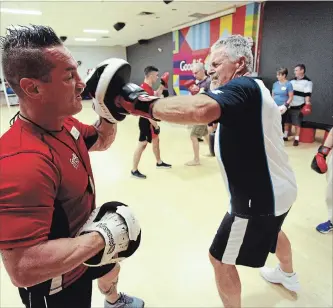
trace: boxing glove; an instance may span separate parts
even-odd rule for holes
[[[196,85],[194,80],[189,80],[185,82],[184,85],[188,90],[191,94],[191,95],[195,95],[199,93],[200,92],[200,88]]]
[[[124,120],[128,112],[124,109],[114,104],[115,98],[120,93],[122,86],[129,82],[131,70],[130,64],[121,59],[115,58],[110,58],[98,64],[96,68],[90,72],[85,81],[86,85],[85,92],[89,94],[93,102],[93,108],[98,115],[111,123],[116,123]]]
[[[302,107],[301,112],[304,116],[306,116],[310,114],[311,114],[312,110],[312,108],[311,104],[304,104],[306,105]]]
[[[331,149],[322,145],[323,146],[320,146],[317,153],[313,159],[311,164],[311,168],[315,171],[320,174],[326,173],[327,171],[327,167],[326,158],[329,153]]]
[[[132,255],[139,247],[141,239],[141,229],[139,223],[128,206],[120,202],[113,202],[104,203],[101,207],[94,210],[87,221],[77,233],[76,237],[91,232],[98,232],[104,238],[105,246],[100,252],[88,260],[84,262],[85,265],[93,267],[98,267],[107,264],[119,262]]]
[[[160,121],[154,118],[152,112],[153,104],[160,98],[155,96],[149,96],[147,92],[145,92],[142,88],[137,85],[132,83],[129,83],[122,87],[120,95],[115,99],[115,105],[126,110],[130,114],[143,117],[157,121]]]
[[[162,93],[162,94],[164,98],[169,97],[169,91],[166,89],[164,89]]]
[[[155,128],[154,126],[153,129],[155,135],[159,135],[160,133],[160,127]]]
[[[167,88],[168,86],[169,76],[169,72],[165,72],[161,77],[161,83],[163,86]]]

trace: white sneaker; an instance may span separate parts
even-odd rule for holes
[[[293,276],[289,277],[284,274],[281,269],[279,265],[275,268],[271,268],[265,267],[260,268],[260,273],[265,280],[272,283],[282,284],[285,288],[293,292],[297,292],[300,291],[300,285],[297,274],[295,272]]]

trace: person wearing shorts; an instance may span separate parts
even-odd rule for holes
[[[292,85],[294,93],[293,99],[290,104],[290,108],[286,112],[285,120],[284,139],[286,141],[288,141],[288,137],[291,130],[292,126],[295,126],[295,138],[292,146],[299,146],[299,137],[303,119],[303,115],[301,111],[305,104],[311,105],[311,97],[313,88],[313,84],[311,80],[305,75],[306,69],[305,64],[297,64],[294,69],[295,78],[290,81]]]
[[[200,165],[199,142],[200,139],[204,138],[206,143],[209,144],[208,133],[209,133],[207,125],[198,125],[196,124],[192,126],[190,135],[193,151],[194,156],[193,160],[186,162],[185,165],[190,166],[195,166]],[[196,78],[196,83],[199,88],[201,93],[209,90],[210,86],[210,78],[206,75],[205,68],[203,64],[198,62],[193,64],[192,71],[193,76]],[[213,125],[213,123],[210,124]]]
[[[141,173],[138,169],[138,167],[142,154],[146,148],[148,143],[152,143],[153,150],[156,160],[156,168],[161,169],[168,169],[172,167],[172,165],[166,163],[161,160],[160,149],[160,138],[159,140],[160,128],[157,122],[140,116],[139,121],[139,142],[137,147],[134,153],[133,160],[133,164],[131,172],[132,176],[136,178],[142,179],[146,179],[148,177],[146,175]],[[160,97],[165,89],[166,91],[165,87],[161,84],[155,92],[152,87],[157,81],[159,77],[158,75],[159,71],[157,67],[151,66],[145,67],[144,74],[145,76],[144,81],[141,86],[149,95],[156,96]]]
[[[88,221],[96,207],[95,200],[95,185],[89,155],[90,151],[102,151],[108,149],[115,139],[117,126],[100,117],[96,124],[92,125],[83,124],[72,116],[82,111],[81,94],[86,85],[80,77],[77,70],[78,64],[51,27],[31,25],[32,26],[7,29],[7,35],[1,39],[3,73],[19,99],[20,110],[12,120],[11,127],[0,137],[0,250],[4,266],[17,289],[26,308],[91,308],[92,280],[98,280],[98,288],[105,296],[104,308],[131,308],[143,307],[144,302],[140,299],[117,292],[117,284],[120,268],[119,263],[111,263],[95,268],[88,267],[85,263],[103,251],[107,244],[99,232],[89,232],[83,235],[77,234]]]
[[[215,135],[215,152],[222,177],[229,196],[228,209],[216,233],[209,250],[209,255],[214,271],[218,292],[225,307],[241,307],[241,283],[236,266],[240,265],[260,269],[261,274],[268,282],[281,284],[291,291],[298,292],[301,287],[294,269],[290,242],[281,228],[297,197],[297,186],[295,176],[289,162],[282,136],[280,111],[269,91],[261,80],[252,77],[253,57],[249,41],[239,34],[217,40],[211,49],[209,72],[211,79],[211,90],[195,95],[159,99],[153,97],[149,100],[150,108],[142,108],[141,97],[129,90],[120,106],[133,114],[145,114],[149,118],[181,124],[219,122]],[[280,264],[274,268],[264,267],[270,252],[275,253]],[[200,207],[203,217],[211,214],[205,205],[204,213]],[[131,103],[126,102],[127,97],[131,97]]]

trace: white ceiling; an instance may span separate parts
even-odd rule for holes
[[[176,0],[167,5],[162,0],[140,1],[119,0],[109,1],[86,1],[82,0],[74,1],[53,1],[47,0],[37,2],[25,1],[6,1],[0,2],[0,8],[7,8],[25,10],[34,10],[41,11],[43,15],[18,15],[1,12],[0,14],[1,35],[4,35],[8,26],[13,25],[18,25],[39,24],[51,26],[59,36],[67,36],[66,45],[113,46],[128,46],[136,43],[140,39],[149,39],[170,32],[172,28],[184,23],[190,22],[197,19],[189,16],[194,13],[213,14],[237,6],[246,4],[246,1],[216,1]],[[91,34],[82,32],[85,29],[92,29],[109,30],[109,34]],[[97,42],[77,42],[73,39],[77,37],[82,38],[97,38]],[[112,26],[117,22],[125,22],[127,26],[118,32]],[[155,15],[143,16],[137,15],[143,11],[153,12]],[[111,38],[100,38],[105,35]]]

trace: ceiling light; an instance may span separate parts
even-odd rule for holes
[[[4,8],[0,8],[0,12],[13,14],[30,15],[42,15],[42,13],[41,11],[27,10],[14,9]]]
[[[75,38],[75,41],[92,42],[98,40],[95,38]]]
[[[104,33],[109,33],[109,30],[104,30],[90,29],[86,29],[84,30],[83,31],[83,32],[88,33],[101,33],[106,34]]]

